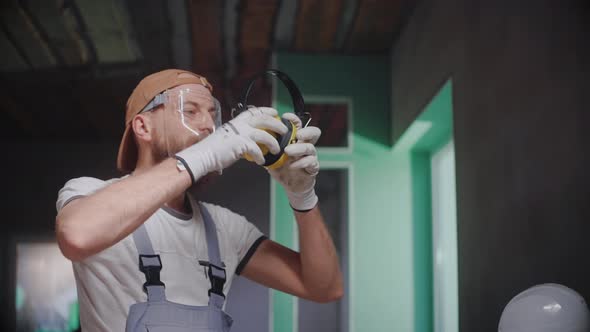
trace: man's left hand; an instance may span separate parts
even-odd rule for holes
[[[286,191],[290,203],[292,208],[299,211],[306,211],[314,208],[318,201],[314,188],[317,174],[319,173],[320,168],[315,145],[321,135],[321,131],[318,127],[309,126],[302,129],[302,124],[301,119],[292,113],[285,113],[282,117],[294,123],[297,128],[296,138],[297,142],[287,146],[284,150],[288,157],[287,161],[279,168],[274,170],[269,170],[270,175],[283,186]]]

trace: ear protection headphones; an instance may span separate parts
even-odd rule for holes
[[[236,108],[232,109],[232,117],[248,109],[248,97],[256,81],[261,78],[268,75],[277,77],[284,85],[288,91],[292,100],[294,112],[301,120],[306,127],[310,120],[310,114],[304,110],[305,106],[304,100],[299,89],[289,76],[282,72],[277,70],[268,70],[255,75],[249,80],[240,98]],[[289,130],[284,136],[269,130],[265,130],[277,139],[281,151],[277,154],[270,153],[267,147],[259,144],[265,158],[265,162],[263,166],[269,169],[276,169],[282,166],[288,157],[284,152],[286,146],[296,141],[296,135],[297,129],[295,124],[288,120],[278,117]],[[252,158],[248,155],[244,155],[247,160],[252,161]]]

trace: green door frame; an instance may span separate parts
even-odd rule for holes
[[[413,235],[414,269],[414,313],[414,332],[427,332],[434,331],[434,294],[433,275],[432,210],[431,159],[435,153],[452,140],[453,132],[452,79],[448,79],[416,119],[404,133],[394,148],[399,153],[409,153],[411,162]]]

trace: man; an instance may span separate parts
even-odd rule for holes
[[[212,95],[212,87],[203,76],[180,70],[166,70],[148,76],[140,82],[129,98],[126,110],[126,128],[120,147],[117,162],[119,170],[131,173],[121,178],[104,181],[93,178],[73,178],[60,190],[57,203],[56,234],[62,254],[73,262],[79,297],[82,329],[88,331],[122,331],[126,325],[128,330],[151,324],[163,324],[164,330],[175,331],[171,326],[198,326],[213,331],[228,329],[232,321],[223,315],[213,320],[211,312],[220,313],[234,274],[240,275],[266,286],[317,302],[335,301],[343,295],[342,278],[334,245],[322,219],[314,186],[319,167],[314,145],[321,132],[315,127],[301,128],[301,121],[293,114],[282,115],[298,127],[296,143],[284,148],[288,158],[283,167],[268,171],[286,190],[299,230],[300,252],[295,252],[268,239],[243,217],[221,207],[199,202],[191,193],[212,175],[220,172],[246,155],[260,165],[264,163],[261,145],[274,154],[280,151],[277,140],[264,129],[283,135],[287,132],[286,126],[278,119],[276,110],[269,108],[251,108],[217,129],[215,123],[219,118],[219,107]],[[203,308],[213,308],[208,315],[195,314]]]

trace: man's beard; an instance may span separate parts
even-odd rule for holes
[[[172,140],[168,141],[165,139],[160,139],[156,140],[157,143],[152,150],[153,158],[156,163],[160,163],[168,158],[172,158],[179,152],[201,141],[202,139],[190,137],[193,139],[185,139],[184,142],[180,141]]]

